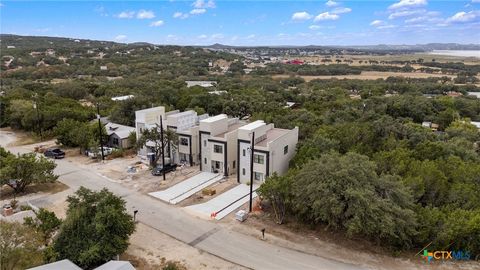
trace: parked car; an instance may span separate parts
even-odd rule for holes
[[[92,158],[96,158],[97,156],[101,157],[102,153],[101,147],[98,147],[97,151],[88,150],[86,151],[86,155]],[[103,147],[104,156],[106,156],[110,155],[113,151],[115,149],[108,147]]]
[[[160,165],[159,165],[152,169],[152,175],[157,176],[158,176],[162,175],[165,170],[165,173],[172,172],[172,171],[176,171],[177,165],[178,164],[165,164],[165,167],[163,167]]]
[[[65,152],[58,148],[48,148],[44,153],[45,156],[48,157],[56,159],[60,159],[65,157]]]

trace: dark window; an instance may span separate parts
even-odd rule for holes
[[[215,162],[215,167],[216,169],[220,169],[220,162]]]
[[[215,144],[214,147],[214,152],[217,153],[223,153],[223,147],[220,145]]]
[[[254,163],[263,164],[264,164],[264,156],[262,155],[254,154]]]
[[[113,138],[113,145],[114,145],[118,146],[119,144],[118,138]]]
[[[190,145],[188,143],[188,139],[186,138],[180,138],[180,144],[186,146]]]
[[[233,161],[233,169],[235,169],[236,163],[236,161]]]
[[[207,164],[207,160],[208,159],[204,158],[204,163]]]
[[[246,156],[246,151],[247,150],[243,149],[243,156]]]
[[[257,180],[263,180],[263,173],[255,172],[254,173],[254,179]]]
[[[204,141],[204,147],[208,146],[207,145],[207,141],[205,139]]]
[[[245,168],[242,168],[242,174],[245,175]]]
[[[288,146],[287,144],[284,148],[284,155],[288,153]]]

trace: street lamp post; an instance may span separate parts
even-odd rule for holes
[[[165,158],[164,153],[165,149],[164,140],[163,123],[162,116],[160,116],[160,126],[161,146],[162,164],[163,178],[164,182],[166,180],[165,171]]]

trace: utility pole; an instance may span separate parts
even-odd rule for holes
[[[252,212],[252,206],[253,200],[252,196],[253,192],[253,171],[254,151],[254,147],[255,141],[254,143],[255,137],[255,132],[252,132],[251,150],[250,165],[250,189],[249,200],[250,198],[249,205],[249,212]]]
[[[102,161],[104,161],[104,154],[103,145],[102,130],[102,126],[100,118],[100,108],[98,103],[96,103],[97,109],[97,115],[99,131],[99,140],[101,148]]]
[[[33,107],[36,111],[36,118],[37,122],[38,132],[40,134],[41,140],[43,140],[42,127],[41,127],[39,111],[38,100],[36,93],[35,95],[35,100],[33,104]]]
[[[164,140],[163,123],[162,116],[160,116],[160,127],[161,145],[162,150],[161,152],[162,158],[162,162],[163,180],[166,180],[165,171],[165,162],[164,149],[165,151]]]

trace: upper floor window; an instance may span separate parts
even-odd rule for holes
[[[214,147],[214,152],[217,153],[223,153],[223,147],[220,145],[215,144]]]
[[[242,173],[244,176],[246,172],[245,168],[242,168]]]
[[[180,138],[180,145],[188,146],[189,144],[188,139],[186,138]]]
[[[288,152],[288,146],[287,144],[284,148],[284,154],[285,156]]]
[[[205,148],[207,145],[207,141],[206,140],[202,141],[205,143],[203,143]]]
[[[246,156],[246,151],[247,150],[243,149],[243,156]]]
[[[254,163],[263,164],[264,164],[264,157],[263,155],[255,154],[254,155]]]

